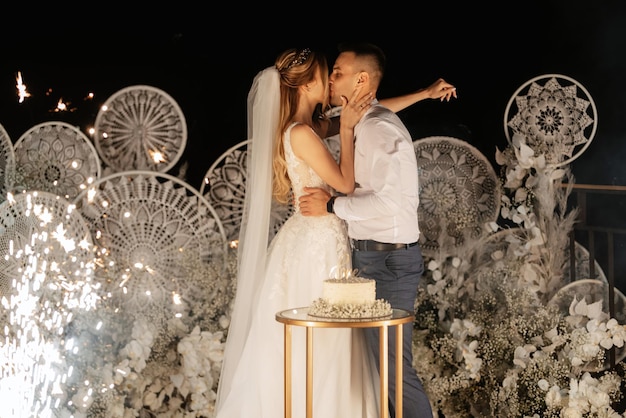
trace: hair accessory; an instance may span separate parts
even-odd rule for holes
[[[304,48],[296,57],[287,67],[287,69],[289,69],[296,65],[300,65],[304,63],[308,58],[311,52],[312,51],[308,48]]]

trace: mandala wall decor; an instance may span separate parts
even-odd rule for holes
[[[88,137],[77,128],[64,122],[52,121],[39,124],[29,129],[15,142],[14,149],[16,163],[15,176],[12,187],[17,191],[32,190],[48,191],[70,200],[76,196],[91,183],[100,177],[101,169],[101,164],[94,146]]]
[[[545,155],[547,163],[556,166],[566,165],[582,154],[594,138],[597,126],[597,112],[595,104],[588,91],[577,81],[567,76],[556,74],[549,74],[536,77],[523,84],[513,95],[507,105],[504,118],[505,135],[510,144],[515,133],[525,138],[525,143],[534,151],[535,155]]]
[[[340,156],[341,145],[340,138],[339,134],[337,134],[323,139],[323,140],[326,145],[326,146],[337,162],[339,162]]]
[[[184,151],[187,139],[187,127],[184,115],[178,104],[169,94],[155,87],[144,85],[135,85],[120,90],[108,98],[97,114],[94,134],[96,149],[101,158],[114,172],[132,170],[147,170],[161,172],[167,172],[177,163]]]
[[[194,188],[177,178],[166,174],[149,171],[132,170],[112,174],[101,179],[75,199],[76,207],[89,223],[99,259],[98,276],[109,291],[138,308],[150,305],[151,300],[161,302],[175,293],[180,294],[189,286],[187,279],[209,263],[219,260],[221,264],[225,263],[228,249],[224,230],[218,215],[208,201]]]
[[[7,191],[11,189],[14,180],[15,160],[15,155],[12,142],[4,127],[0,123],[0,203],[2,203],[6,198]]]
[[[243,212],[246,188],[247,172],[247,147],[250,140],[246,140],[239,143],[224,152],[207,170],[200,188],[200,192],[215,209],[224,227],[228,241],[233,241],[238,239]],[[271,239],[294,211],[292,204],[284,205],[272,202],[269,239]]]
[[[453,137],[433,136],[413,141],[418,166],[420,203],[418,210],[420,233],[419,241],[425,256],[435,256],[441,242],[449,243],[453,246],[461,245],[467,237],[477,237],[483,230],[485,223],[495,221],[498,217],[501,190],[497,176],[491,164],[476,148],[464,141]]]

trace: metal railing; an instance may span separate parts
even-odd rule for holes
[[[626,221],[626,186],[575,184],[569,197],[569,206],[578,208],[578,219],[570,236],[570,273],[572,280],[584,278],[576,278],[576,260],[575,254],[576,242],[584,246],[589,252],[589,278],[596,278],[596,261],[605,274],[608,285],[608,307],[609,313],[612,318],[616,317],[616,288],[620,293],[626,286]],[[609,351],[609,359],[611,367],[615,367],[615,349]]]

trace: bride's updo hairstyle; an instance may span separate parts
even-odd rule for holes
[[[273,196],[275,200],[283,204],[288,204],[290,197],[290,183],[288,178],[287,169],[282,142],[282,136],[289,125],[296,112],[299,96],[298,86],[305,85],[315,79],[318,68],[324,85],[328,86],[328,66],[326,56],[306,48],[304,49],[290,49],[279,55],[274,64],[280,75],[280,120],[277,135],[274,142],[273,177]],[[322,108],[326,107],[328,103],[322,103]]]

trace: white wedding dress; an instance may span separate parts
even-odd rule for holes
[[[297,203],[304,186],[327,187],[313,170],[295,156],[291,148],[290,135],[292,124],[285,134],[285,154],[296,203],[295,212],[283,225],[270,244],[264,281],[259,291],[251,327],[229,391],[225,396],[217,415],[218,418],[280,418],[284,416],[284,358],[283,354],[284,326],[275,319],[276,313],[289,308],[305,307],[321,295],[322,283],[337,266],[350,266],[349,244],[344,222],[335,216],[305,217],[300,213]],[[373,359],[366,347],[361,329],[325,329],[315,328],[313,332],[313,414],[315,418],[370,418],[379,416],[379,379]],[[292,418],[305,417],[306,408],[305,351],[305,327],[292,327],[292,383]]]

